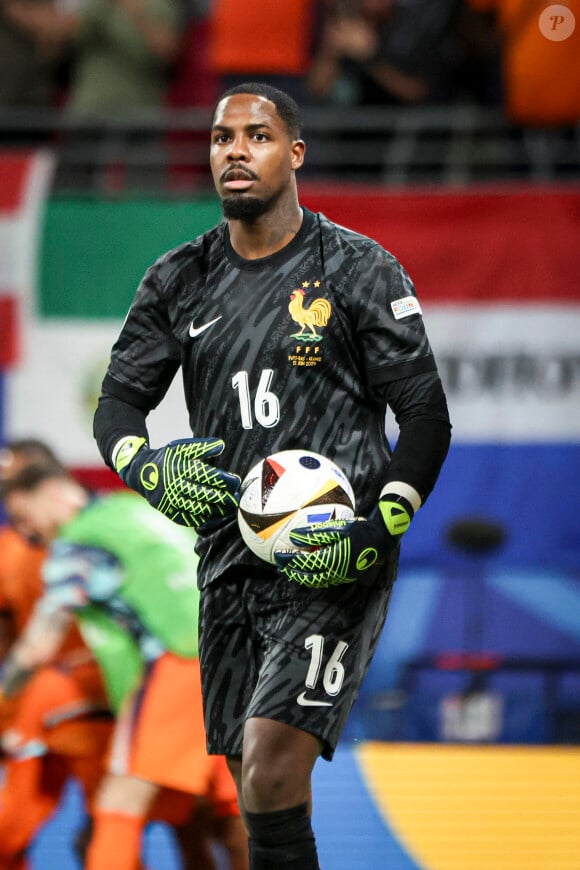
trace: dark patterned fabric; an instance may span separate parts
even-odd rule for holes
[[[366,673],[385,621],[397,565],[396,552],[381,580],[372,584],[362,582],[314,591],[289,582],[277,583],[273,594],[272,580],[244,575],[243,569],[234,569],[202,591],[200,617],[200,653],[209,753],[241,756],[244,722],[255,716],[276,720],[318,736],[323,743],[322,756],[330,760]]]
[[[411,279],[396,259],[374,241],[328,221],[324,216],[304,210],[304,221],[298,234],[284,249],[268,257],[250,261],[241,259],[231,247],[226,223],[161,257],[145,275],[113,352],[104,387],[109,394],[153,408],[160,402],[181,365],[190,424],[195,437],[222,437],[226,445],[218,465],[243,477],[258,460],[275,451],[300,447],[322,453],[337,463],[349,477],[357,499],[357,512],[365,516],[375,504],[387,474],[390,452],[385,433],[384,384],[436,370]],[[253,556],[243,543],[234,518],[209,537],[199,537],[201,587],[218,578],[232,565],[254,566],[281,585],[273,569]]]

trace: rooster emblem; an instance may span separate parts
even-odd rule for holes
[[[292,335],[293,338],[305,340],[319,340],[323,337],[317,333],[316,327],[325,327],[332,312],[332,307],[328,300],[321,298],[314,299],[308,308],[304,307],[305,290],[297,289],[292,292],[288,309],[292,318],[300,327],[299,332]]]

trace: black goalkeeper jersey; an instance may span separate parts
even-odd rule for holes
[[[225,451],[217,460],[220,466],[243,477],[257,461],[275,451],[294,448],[314,450],[334,460],[349,477],[357,499],[357,514],[366,515],[375,504],[387,476],[390,452],[385,433],[385,408],[380,387],[389,382],[436,369],[412,281],[397,260],[374,241],[329,221],[325,216],[305,210],[301,230],[285,248],[265,258],[245,261],[234,252],[225,223],[162,256],[146,273],[114,348],[103,390],[126,400],[133,394],[141,407],[156,408],[180,366],[191,429],[196,437],[219,437],[225,441]],[[203,586],[236,562],[270,569],[247,549],[232,518],[210,536],[200,538],[200,581]]]

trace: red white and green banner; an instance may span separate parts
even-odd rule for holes
[[[398,257],[412,275],[424,310],[427,327],[446,385],[454,426],[454,439],[460,442],[513,443],[580,442],[580,192],[545,187],[456,192],[378,192],[374,189],[303,186],[302,199],[306,205],[377,240]],[[10,430],[31,431],[38,425],[57,443],[65,430],[67,447],[75,464],[99,463],[92,438],[90,420],[106,360],[142,272],[157,255],[219,221],[219,205],[210,200],[187,203],[147,201],[92,202],[70,200],[49,202],[40,265],[41,284],[36,307],[27,304],[23,335],[25,350],[13,377],[8,420]],[[4,236],[10,257],[3,253],[5,298],[22,300],[34,285],[36,243],[29,228],[18,243]],[[187,430],[178,385],[160,416],[158,438],[182,436]]]
[[[558,555],[580,556],[568,516],[579,489],[569,492],[570,484],[580,473],[580,190],[542,187],[441,191],[394,191],[304,184],[300,191],[303,204],[374,238],[398,257],[414,279],[447,393],[453,426],[452,451],[433,499],[438,510],[427,512],[431,521],[416,546],[433,552],[450,515],[482,510],[522,517],[522,555],[529,542],[524,529],[532,530],[539,547],[549,527],[558,539]],[[131,200],[99,201],[52,198],[47,204],[40,259],[35,262],[36,243],[9,249],[22,251],[18,267],[29,277],[20,283],[30,289],[37,266],[40,277],[36,305],[27,303],[21,338],[22,350],[18,364],[10,369],[6,392],[6,431],[11,435],[40,434],[64,452],[69,463],[92,471],[105,468],[92,437],[92,416],[108,357],[142,273],[158,255],[217,223],[221,212],[215,196],[190,202]],[[155,445],[189,434],[179,376],[166,401],[150,416],[151,440]],[[555,494],[556,508],[547,514],[537,502],[541,492]]]

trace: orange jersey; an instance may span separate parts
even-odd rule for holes
[[[580,121],[580,0],[571,0],[559,5],[569,9],[575,19],[575,27],[565,20],[567,15],[556,15],[557,9],[550,13],[550,4],[536,0],[470,0],[472,6],[481,11],[496,11],[497,26],[502,45],[502,59],[506,110],[512,120],[525,125],[568,125]]]
[[[254,0],[241,9],[238,0],[217,0],[213,4],[210,20],[209,49],[209,62],[211,70],[218,74],[256,74],[304,75],[308,68],[310,53],[310,20],[311,0],[287,0],[280,2]]]
[[[98,738],[99,752],[102,752],[102,743],[94,723],[104,723],[110,734],[112,719],[101,674],[96,662],[89,661],[72,669],[49,666],[39,668],[18,694],[16,712],[10,728],[3,736],[3,745],[13,758],[26,757],[30,754],[29,746],[37,746],[39,750],[72,757],[92,756],[97,752],[92,737]]]
[[[41,570],[46,554],[46,550],[28,543],[8,525],[0,529],[0,610],[8,612],[12,617],[17,635],[21,634],[31,614],[38,599],[44,591]],[[74,653],[82,652],[89,655],[83,640],[77,627],[73,625],[67,635],[59,653],[59,657]]]
[[[10,613],[14,621],[17,634],[21,633],[33,610],[35,603],[42,593],[43,587],[41,576],[41,567],[47,552],[42,548],[30,545],[8,525],[0,529],[0,609]]]

